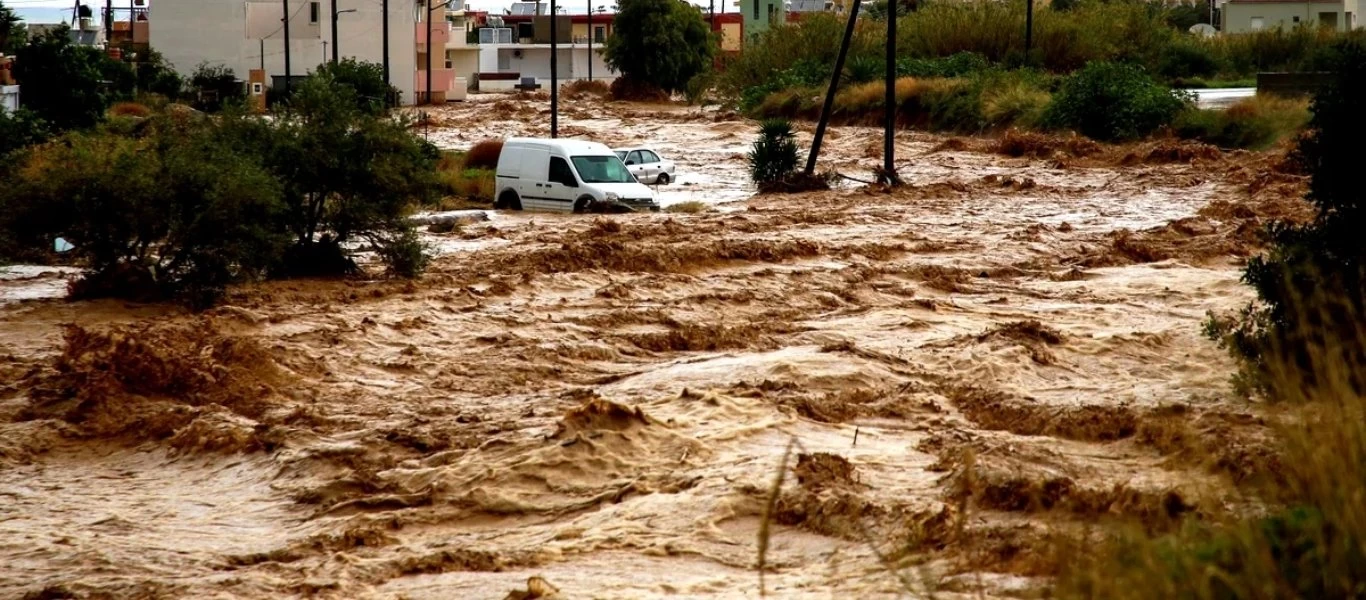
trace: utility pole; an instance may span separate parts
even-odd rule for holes
[[[592,0],[586,0],[588,12],[587,11],[588,50],[588,78],[590,82],[594,79],[592,71],[593,67],[594,57],[592,44],[594,34],[592,20],[593,11],[592,4]]]
[[[557,61],[558,47],[557,9],[556,0],[550,0],[550,24],[551,34],[550,38],[551,52],[550,62],[551,80],[550,96],[551,100],[551,139],[557,138],[558,128],[558,82]]]
[[[1025,55],[1025,60],[1027,66],[1030,61],[1029,54],[1032,49],[1032,27],[1034,7],[1034,0],[1027,0],[1026,5],[1027,12],[1026,17]]]
[[[331,63],[336,64],[339,60],[339,45],[338,22],[338,16],[341,14],[357,12],[357,9],[348,9],[337,11],[336,0],[331,0],[331,20],[332,46]]]
[[[260,70],[264,73],[265,69],[264,52],[264,38],[258,39],[259,47],[259,52]]]
[[[861,0],[853,0],[844,36],[838,53],[831,80],[824,102],[805,169],[805,174],[809,176],[814,174],[816,163],[820,148],[828,123],[839,81],[845,62],[854,31]]]
[[[288,0],[282,0],[284,15],[284,23],[283,27],[284,37],[284,64],[285,74],[284,85],[286,96],[290,91],[291,83],[290,79],[291,69],[290,38]]]
[[[105,7],[105,16],[104,21],[106,49],[110,45],[112,38],[113,14],[112,0],[106,0]]]
[[[390,77],[389,40],[389,0],[382,0],[382,67],[383,75],[386,85],[392,85]],[[390,106],[389,99],[386,97],[385,107]]]
[[[888,185],[894,186],[900,183],[894,166],[894,142],[896,123],[896,70],[897,22],[899,0],[888,0],[887,29],[885,77],[885,108],[884,157],[883,173],[877,178]]]
[[[337,42],[338,36],[338,21],[337,0],[330,0],[331,29],[332,51],[331,62],[335,65],[338,61],[338,46]]]
[[[427,50],[426,55],[426,97],[425,104],[429,105],[433,103],[432,96],[432,56],[434,48],[431,42],[432,21],[432,14],[438,8],[442,8],[449,4],[451,0],[447,0],[438,4],[429,5],[427,9],[426,16],[425,34]]]

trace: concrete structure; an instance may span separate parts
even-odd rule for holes
[[[743,16],[742,34],[747,38],[759,35],[774,25],[786,22],[787,18],[786,4],[784,0],[737,0],[734,4]]]
[[[13,113],[18,110],[20,97],[20,86],[16,85],[8,85],[0,84],[0,114]]]
[[[550,46],[546,44],[481,44],[479,48],[480,91],[512,91],[522,78],[531,77],[546,90],[550,84]],[[587,44],[558,43],[558,66],[557,80],[561,86],[573,80],[587,79],[589,54]],[[609,68],[602,54],[602,47],[595,43],[593,50],[593,79],[609,83],[615,80],[619,74]]]
[[[283,3],[279,0],[159,0],[150,10],[150,43],[182,74],[189,76],[200,63],[228,66],[242,79],[253,69],[265,70],[267,81],[282,80],[285,73],[284,62]],[[466,47],[464,32],[452,36],[453,25],[447,14],[463,15],[463,0],[432,10],[430,22],[425,2],[421,0],[389,0],[389,37],[390,83],[399,90],[403,105],[426,99],[426,63],[428,43],[439,50],[432,63],[432,101],[441,102],[458,81],[457,71],[472,74],[477,64],[477,48]],[[332,45],[340,43],[338,56],[379,64],[383,60],[382,3],[378,0],[337,0],[338,11],[355,10],[339,14],[337,39],[332,39],[330,19],[331,0],[289,0],[290,20],[290,74],[297,77],[313,71],[330,59]]]
[[[1242,33],[1277,28],[1291,28],[1299,26],[1329,27],[1341,31],[1359,28],[1358,0],[1317,1],[1309,2],[1290,2],[1279,0],[1228,0],[1221,8],[1221,30],[1226,33]]]

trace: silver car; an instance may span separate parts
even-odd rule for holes
[[[647,184],[667,184],[675,180],[675,165],[673,161],[662,158],[658,153],[648,148],[637,147],[613,150],[639,182]]]

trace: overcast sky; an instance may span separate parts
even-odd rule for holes
[[[26,21],[40,23],[70,21],[73,2],[69,0],[0,0],[4,5],[14,9]],[[514,0],[467,0],[468,7],[473,10],[484,10],[499,13],[512,4]],[[586,11],[590,0],[570,0],[563,2],[557,1],[557,5],[562,6],[571,13],[582,13]],[[591,0],[593,6],[605,6],[610,10],[615,4],[615,0]],[[104,0],[86,0],[97,15]],[[350,2],[375,2],[379,0],[338,0],[339,7],[344,8]],[[114,0],[115,6],[127,6],[130,0]],[[716,9],[721,12],[723,3],[735,0],[717,0]],[[708,0],[690,0],[695,4],[706,6]],[[733,12],[735,8],[728,6],[724,12]]]

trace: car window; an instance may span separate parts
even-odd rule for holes
[[[634,164],[641,164],[642,162],[641,155],[640,151],[631,151],[626,160],[627,163]]]
[[[600,155],[598,156],[573,156],[572,160],[583,182],[592,184],[597,183],[633,183],[637,180],[625,167],[620,159],[614,155]]]
[[[560,183],[568,187],[577,187],[577,181],[567,162],[563,158],[557,157],[550,157],[548,181]]]
[[[641,152],[644,162],[649,163],[655,163],[660,161],[660,157],[651,151],[645,150]]]
[[[615,151],[615,153],[619,158],[620,159],[624,161],[627,157],[627,152],[625,151]]]

